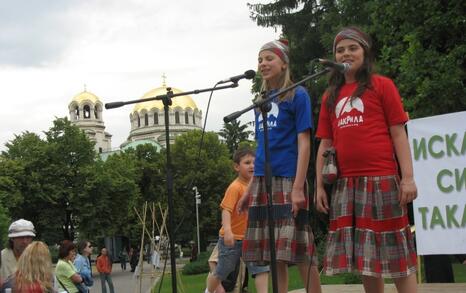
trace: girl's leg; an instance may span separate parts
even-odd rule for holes
[[[268,272],[263,272],[265,273],[260,273],[256,275],[255,276],[255,282],[256,292],[259,293],[267,293],[268,291]]]
[[[303,264],[298,264],[298,269],[300,273],[301,277],[302,280],[305,287],[307,286],[307,288],[306,292],[309,293],[320,293],[321,291],[320,278],[317,266],[311,264],[309,268],[309,263],[301,263]]]
[[[366,293],[383,293],[384,291],[384,282],[383,278],[379,277],[365,276],[363,274],[362,279],[364,288]]]
[[[287,263],[282,262],[278,261],[277,264],[277,274],[278,292],[281,293],[287,293],[288,291],[288,267]]]
[[[396,278],[393,279],[396,286],[398,292],[401,293],[416,293],[417,291],[417,287],[416,278],[415,274],[410,274],[410,275],[406,277]]]

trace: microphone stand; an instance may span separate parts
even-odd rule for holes
[[[264,99],[253,102],[253,104],[242,110],[235,112],[224,117],[224,122],[227,123],[239,117],[243,114],[255,108],[259,108],[261,111],[263,127],[265,162],[265,181],[267,197],[267,215],[269,230],[269,235],[270,259],[272,279],[273,293],[277,293],[278,291],[277,271],[276,264],[276,251],[275,246],[274,223],[272,217],[272,171],[270,161],[269,139],[268,135],[267,114],[271,107],[270,103],[273,99],[307,81],[320,76],[330,71],[329,67],[323,70],[308,76],[301,80],[273,94],[269,95],[263,92]]]
[[[200,93],[204,92],[237,87],[239,83],[235,82],[231,84],[223,86],[179,93],[174,94],[170,87],[167,88],[167,94],[161,95],[154,97],[123,102],[114,102],[105,104],[105,108],[108,109],[117,108],[129,104],[137,103],[156,100],[161,100],[164,106],[166,146],[166,172],[167,186],[168,208],[168,213],[169,223],[168,227],[170,251],[171,267],[172,292],[177,293],[176,268],[175,246],[174,237],[173,196],[173,188],[172,167],[170,150],[169,125],[169,106],[172,105],[172,98],[174,97]]]

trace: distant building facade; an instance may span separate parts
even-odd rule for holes
[[[71,122],[83,130],[88,136],[90,140],[96,143],[95,148],[97,152],[101,154],[102,159],[106,159],[110,155],[129,148],[134,148],[138,145],[148,143],[154,145],[158,150],[166,146],[165,131],[165,120],[164,107],[162,101],[156,100],[147,102],[137,103],[134,107],[129,116],[131,128],[127,140],[121,144],[118,149],[112,149],[111,144],[112,135],[105,131],[104,121],[102,115],[103,109],[103,105],[99,98],[92,93],[85,90],[73,98],[69,105],[69,113]],[[169,108],[168,118],[170,133],[170,143],[173,143],[176,137],[191,130],[202,129],[202,113],[189,95],[172,98],[172,104]],[[164,82],[162,86],[149,91],[140,98],[142,99],[162,95],[167,93],[167,87]],[[176,88],[171,88],[174,94],[183,92]]]

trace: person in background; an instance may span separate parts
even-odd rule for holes
[[[407,204],[417,198],[417,189],[413,175],[413,168],[409,145],[404,126],[408,119],[397,88],[391,79],[373,73],[372,43],[369,36],[357,27],[348,27],[341,30],[335,37],[333,45],[335,62],[349,64],[350,68],[345,73],[334,70],[330,73],[329,85],[322,99],[317,135],[321,139],[316,162],[316,204],[319,211],[330,214],[330,221],[326,253],[324,260],[324,272],[329,275],[355,271],[361,274],[365,292],[375,293],[384,291],[384,277],[392,278],[399,293],[413,293],[417,291],[416,276],[417,257],[407,215]],[[339,176],[332,189],[331,202],[328,202],[322,175],[323,153],[331,146],[335,147]]]
[[[121,267],[122,270],[126,270],[126,264],[128,259],[128,255],[125,248],[122,248],[122,249],[119,254],[119,258]]]
[[[57,281],[59,284],[59,289],[71,293],[75,293],[79,292],[77,285],[80,285],[83,281],[82,277],[81,277],[73,263],[77,253],[75,244],[68,240],[63,240],[59,248],[58,255],[59,259],[56,266],[55,270],[55,274]]]
[[[91,287],[93,284],[92,270],[90,262],[90,257],[92,253],[92,244],[87,240],[83,240],[78,243],[77,249],[78,247],[78,253],[74,261],[74,265],[77,271],[83,279],[84,286],[87,288]]]
[[[106,248],[105,247],[101,249],[101,254],[97,257],[96,266],[98,271],[100,275],[102,291],[102,293],[106,293],[107,292],[106,285],[108,284],[109,289],[110,293],[114,293],[114,288],[111,276],[110,277],[112,270],[112,262],[108,254],[108,252]]]
[[[0,280],[5,279],[11,275],[16,271],[17,262],[19,258],[25,249],[32,241],[35,236],[36,236],[34,226],[29,220],[19,219],[11,224],[8,230],[8,247],[2,250],[1,253],[0,264],[1,262],[0,275]]]
[[[11,289],[10,292],[27,293],[54,293],[53,280],[54,280],[50,253],[46,244],[39,241],[34,241],[25,248],[18,261],[16,272],[9,277],[3,285],[0,292],[3,293],[7,292],[6,289]]]
[[[130,260],[131,272],[135,272],[137,265],[138,267],[139,259],[139,253],[140,251],[138,247],[136,249],[130,248]]]

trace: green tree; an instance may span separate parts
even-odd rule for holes
[[[13,195],[13,200],[8,202],[7,207],[12,218],[25,218],[32,221],[36,227],[39,237],[50,243],[55,243],[64,238],[73,239],[75,232],[76,212],[80,202],[80,197],[83,191],[82,187],[86,181],[85,174],[82,169],[94,163],[94,146],[82,131],[65,118],[57,118],[48,132],[44,132],[46,136],[45,141],[35,134],[27,132],[17,137],[6,145],[7,151],[3,152],[2,157],[6,159],[6,163],[16,168],[1,171],[4,185],[0,185],[1,193],[8,193]]]
[[[201,242],[205,244],[207,240],[218,237],[218,230],[221,226],[219,205],[226,188],[233,179],[234,175],[232,164],[226,145],[220,142],[217,134],[211,132],[205,133],[203,148],[198,158],[198,148],[201,135],[201,131],[191,131],[178,137],[173,146],[172,158],[174,173],[174,189],[175,217],[178,228],[176,235],[176,241],[187,242],[194,239],[196,229],[195,214],[195,199],[192,187],[196,185],[202,198],[202,202],[199,208]]]
[[[82,170],[86,175],[87,180],[83,188],[83,193],[80,199],[80,203],[77,208],[78,215],[76,221],[80,234],[83,238],[94,239],[101,239],[107,236],[120,235],[126,235],[135,238],[139,237],[134,232],[140,232],[136,227],[138,222],[134,213],[133,207],[137,207],[139,196],[139,189],[137,183],[138,178],[137,161],[134,154],[124,152],[109,157],[105,162],[97,160],[94,165],[88,167]]]
[[[18,174],[22,174],[22,166],[16,162],[3,156],[0,156],[0,245],[5,244],[7,239],[8,239],[7,234],[8,228],[11,221],[10,215],[8,211],[8,208],[22,202],[23,199],[18,181],[22,177]]]
[[[248,124],[241,125],[239,120],[234,120],[228,123],[224,123],[223,127],[218,133],[219,136],[223,138],[226,144],[231,156],[238,147],[240,143],[245,141],[249,141],[249,138],[253,131],[248,130]]]
[[[460,0],[446,1],[433,1],[397,0],[393,1],[333,0],[314,1],[304,0],[279,0],[266,4],[250,4],[251,18],[261,26],[281,28],[284,36],[290,40],[292,74],[299,78],[307,74],[309,62],[319,57],[331,57],[334,34],[343,26],[354,25],[360,26],[372,36],[374,41],[374,51],[378,64],[378,71],[394,79],[404,100],[405,107],[413,118],[422,117],[466,110],[465,65],[466,45],[464,41],[464,33],[466,26],[464,19],[465,2]],[[324,77],[308,85],[312,96],[321,96],[326,84]]]
[[[0,203],[0,246],[3,247],[6,243],[8,238],[7,235],[9,225],[11,220],[5,207]]]
[[[41,171],[44,187],[51,187],[48,191],[58,208],[58,212],[57,216],[63,220],[60,224],[64,239],[74,240],[75,235],[76,221],[76,217],[83,193],[83,187],[88,178],[82,170],[94,164],[94,160],[96,156],[94,149],[94,143],[89,140],[84,132],[74,125],[66,118],[57,118],[54,122],[50,130],[45,132],[47,143],[46,151],[47,163]],[[53,226],[49,224],[48,228]]]
[[[164,171],[166,161],[164,152],[158,152],[156,147],[150,144],[144,144],[142,145],[138,145],[134,151],[135,159],[136,157],[139,177],[138,178],[138,183],[142,199],[149,202],[165,202],[165,187],[166,175]]]
[[[374,24],[369,28],[378,46],[378,59],[381,72],[394,78],[404,99],[405,107],[413,118],[442,114],[466,110],[466,90],[464,86],[466,79],[466,64],[464,56],[466,55],[466,44],[464,34],[466,27],[464,12],[466,8],[465,2],[460,0],[448,1],[406,1],[397,0],[384,2],[380,5],[376,5],[375,1],[369,4],[370,18]]]

